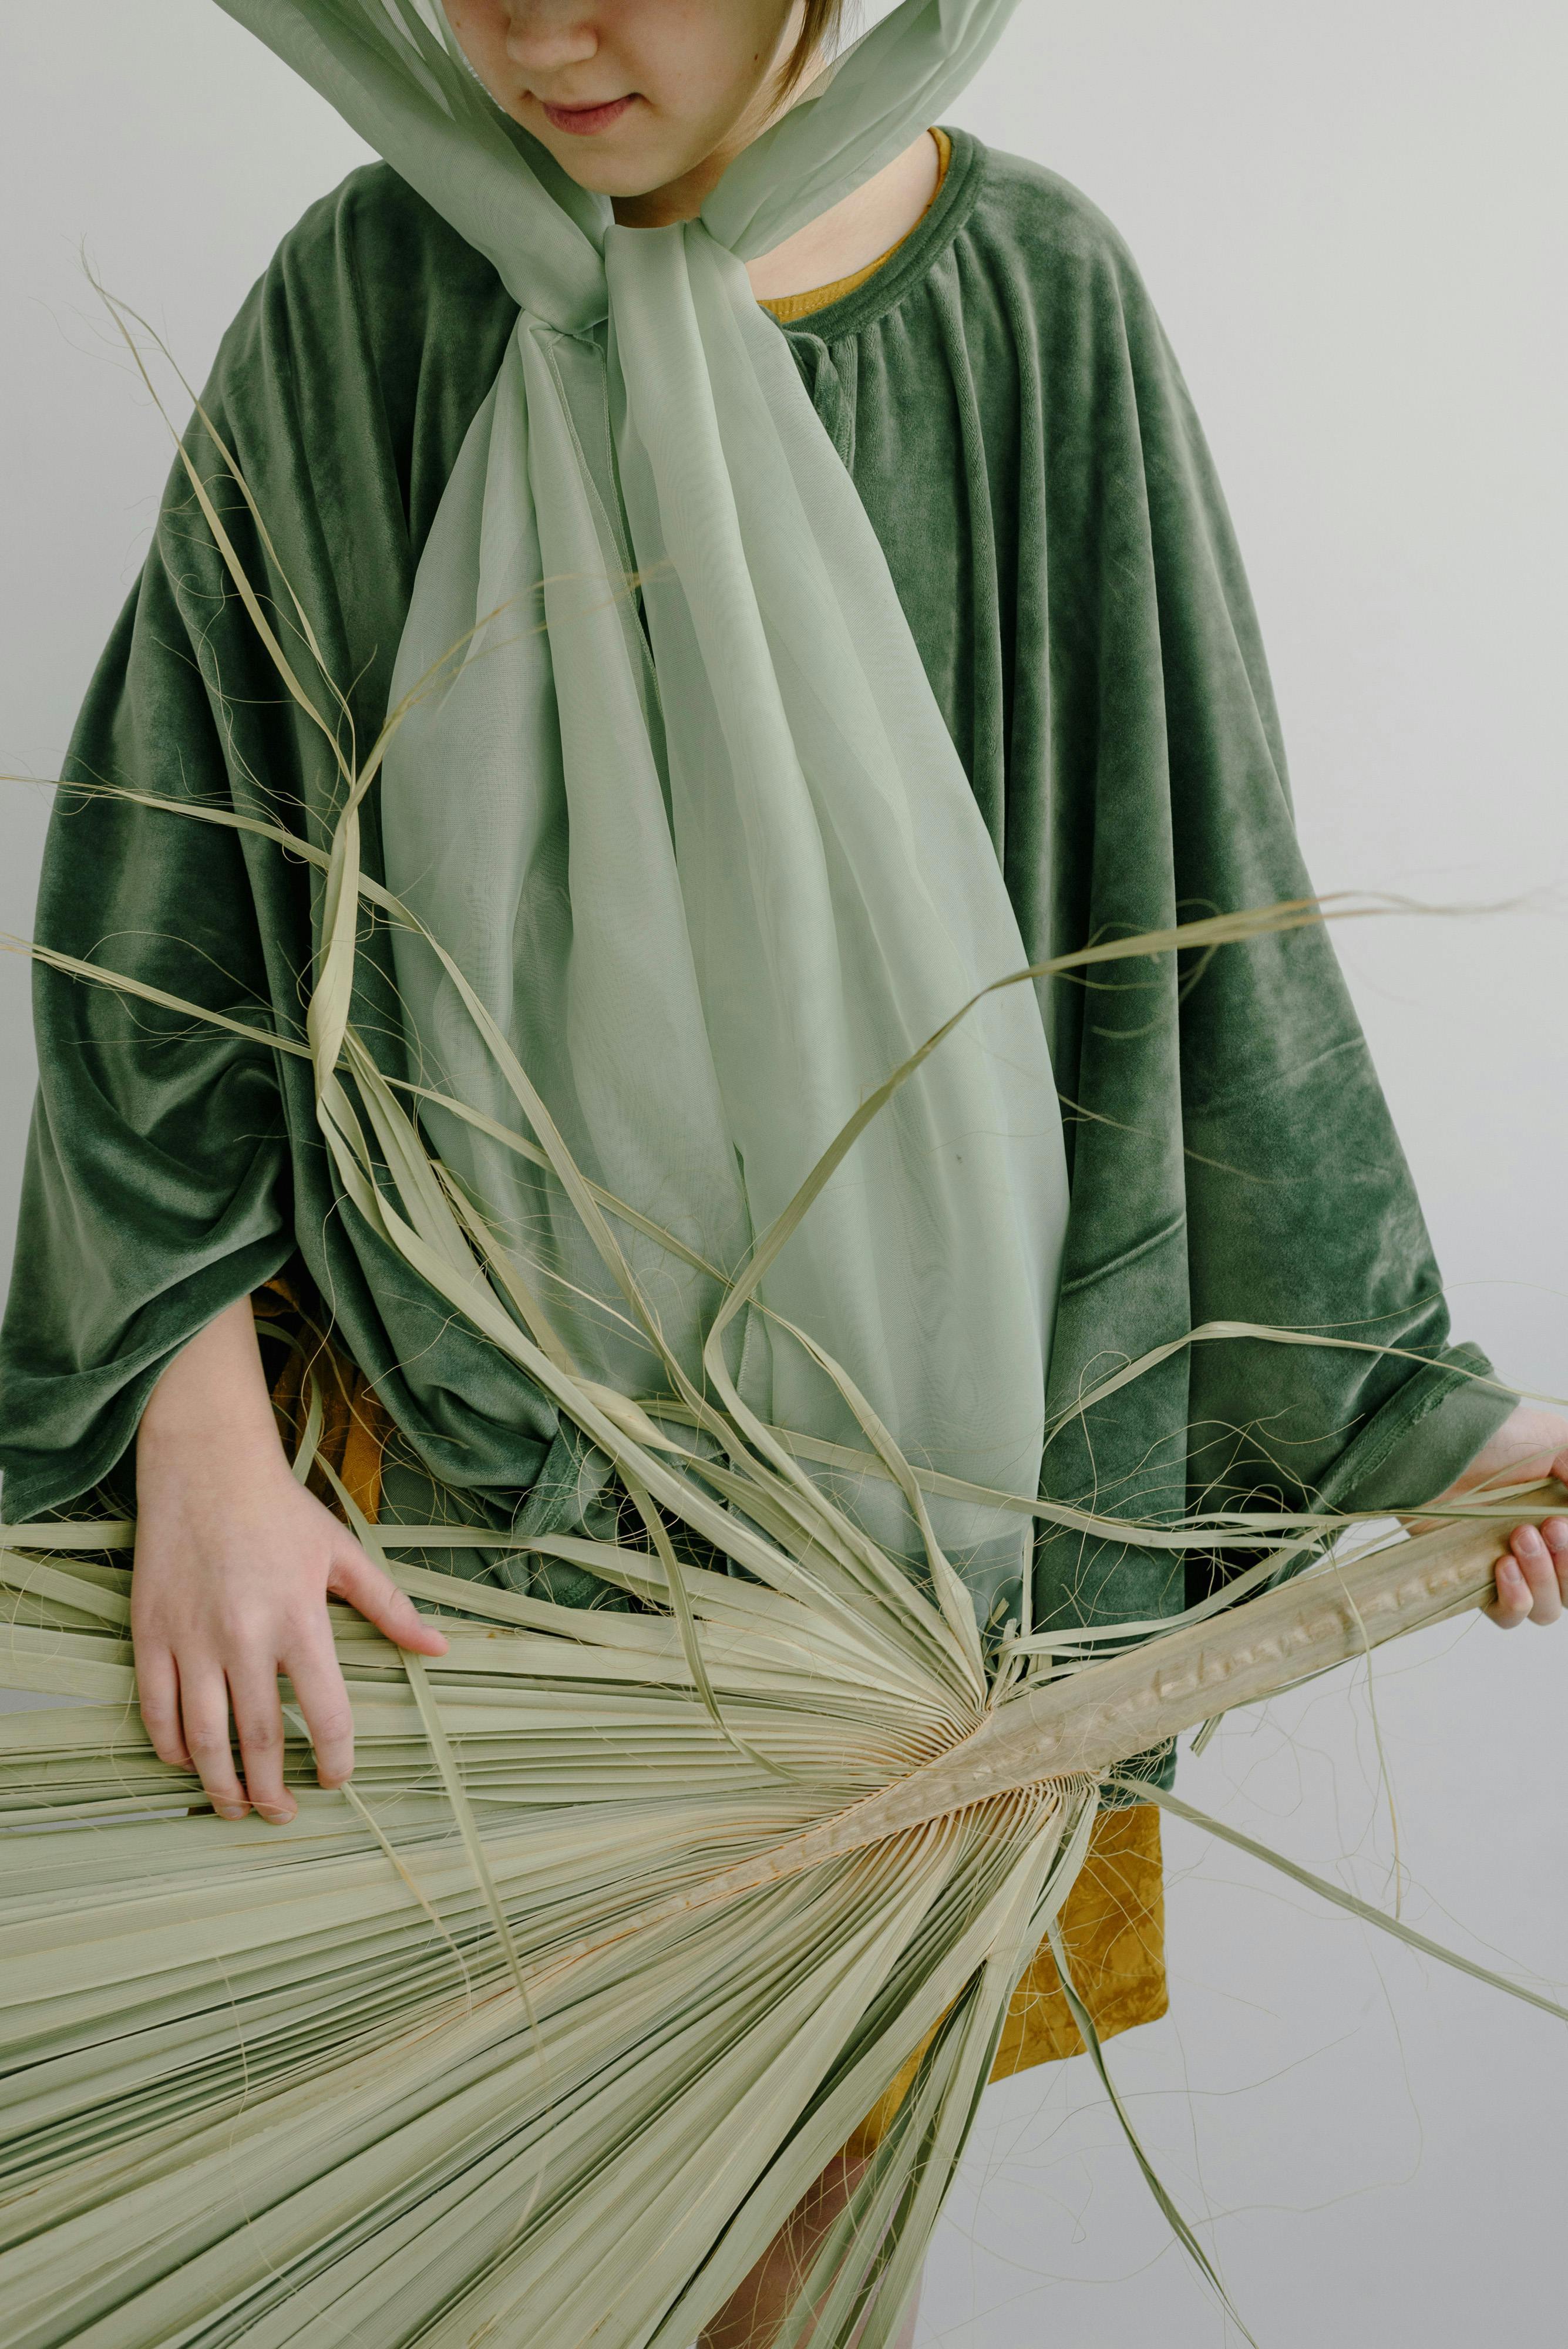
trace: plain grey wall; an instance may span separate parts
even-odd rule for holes
[[[1074,8],[1031,0],[956,118],[1085,187],[1128,236],[1169,327],[1220,460],[1259,599],[1291,744],[1301,824],[1320,886],[1394,889],[1437,903],[1521,901],[1506,915],[1363,924],[1339,941],[1453,1288],[1455,1319],[1520,1381],[1568,1389],[1563,750],[1560,708],[1568,616],[1568,457],[1563,418],[1568,149],[1560,130],[1568,39],[1560,1],[1109,0]],[[1112,2048],[1140,2127],[1268,2349],[1562,2342],[1561,2182],[1568,2149],[1568,2033],[1443,1972],[1184,1831],[1168,1835],[1173,2017]],[[0,768],[51,774],[92,661],[137,569],[169,457],[166,437],[106,333],[78,255],[157,323],[193,378],[282,232],[363,153],[333,117],[206,0],[32,0],[0,26],[3,574],[0,578]],[[930,2271],[927,2333],[960,2349],[1208,2349],[1228,2334],[1166,2238],[1083,2062],[1025,2075],[992,2092]],[[1407,1645],[1375,1676],[1413,1921],[1480,1956],[1564,1978],[1568,1846],[1561,1797],[1568,1635],[1499,1637],[1480,1624]],[[1390,1844],[1362,1673],[1236,1722],[1182,1778],[1189,1797],[1379,1898]],[[30,1073],[25,967],[0,958],[0,1184],[6,1241]],[[46,794],[12,784],[1,802],[0,929],[27,930]]]

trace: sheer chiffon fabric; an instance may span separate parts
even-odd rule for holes
[[[1028,960],[992,844],[928,682],[876,536],[774,324],[758,310],[743,267],[902,150],[978,67],[1009,12],[994,0],[904,0],[731,168],[696,221],[656,231],[622,228],[487,99],[435,12],[407,0],[220,0],[297,68],[494,265],[523,308],[491,393],[470,429],[420,564],[392,691],[408,704],[380,787],[388,882],[460,964],[512,1042],[584,1171],[723,1275],[735,1268],[866,1094],[969,997]],[[864,1442],[841,1393],[778,1319],[794,1323],[850,1374],[910,1458],[976,1484],[1034,1492],[1068,1184],[1041,1001],[1028,983],[992,997],[950,1037],[857,1143],[732,1330],[724,1371],[760,1417],[821,1439]],[[635,1395],[666,1386],[659,1353],[629,1319],[554,1177],[436,1110],[430,1133],[446,1163],[514,1239],[583,1371]],[[511,1125],[517,1112],[433,955],[409,931],[395,947],[406,1042],[421,1076]],[[628,1247],[669,1348],[696,1380],[722,1282],[647,1237]],[[984,1611],[1017,1588],[1028,1531],[1022,1518],[948,1502],[936,1523]],[[880,1537],[914,1554],[914,1526],[888,1489],[859,1500]]]

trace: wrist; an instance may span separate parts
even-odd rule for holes
[[[1532,1404],[1519,1403],[1441,1498],[1458,1497],[1487,1484],[1511,1485],[1545,1477],[1552,1473],[1554,1462],[1568,1451],[1568,1418]]]
[[[137,1439],[136,1464],[139,1515],[144,1519],[236,1504],[244,1495],[257,1497],[279,1478],[291,1479],[291,1470],[270,1411],[265,1424],[241,1423],[214,1415],[164,1412],[151,1418],[146,1413]]]
[[[169,1361],[142,1410],[137,1438],[138,1468],[157,1473],[166,1463],[187,1470],[193,1457],[220,1462],[227,1475],[281,1464],[286,1466],[258,1350],[248,1298],[225,1309]]]
[[[238,1468],[284,1457],[282,1444],[269,1402],[263,1413],[240,1409],[227,1410],[202,1401],[192,1405],[185,1398],[159,1398],[155,1395],[143,1412],[137,1433],[138,1468],[185,1459],[193,1454],[218,1454]]]

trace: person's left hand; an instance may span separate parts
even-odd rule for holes
[[[1507,1630],[1528,1621],[1542,1627],[1558,1621],[1568,1606],[1568,1513],[1540,1524],[1516,1526],[1496,1569],[1496,1598],[1482,1610],[1499,1627]],[[1568,1486],[1568,1418],[1521,1403],[1442,1499],[1452,1498],[1489,1483],[1506,1485],[1552,1478]]]

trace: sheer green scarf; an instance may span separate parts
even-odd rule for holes
[[[469,432],[420,564],[392,693],[418,695],[388,758],[382,789],[388,882],[452,953],[513,1043],[585,1172],[720,1270],[735,1268],[866,1094],[977,988],[1027,961],[997,861],[853,483],[816,418],[781,332],[757,306],[742,264],[779,243],[900,153],[976,69],[1004,24],[1012,0],[904,0],[733,163],[694,222],[657,231],[623,228],[488,99],[458,54],[434,0],[218,0],[286,59],[496,268],[522,311],[496,382]],[[760,1311],[744,1315],[727,1363],[752,1411],[819,1440],[865,1443],[839,1392],[781,1316],[846,1370],[910,1458],[971,1482],[1033,1493],[1039,1477],[1046,1362],[1068,1195],[1060,1122],[1040,1005],[1030,987],[1005,989],[960,1027],[864,1134],[765,1278]],[[556,1182],[436,1111],[427,1121],[441,1156],[515,1244],[587,1375],[636,1395],[659,1386],[658,1358],[627,1319]],[[435,958],[405,933],[396,960],[409,1050],[431,1081],[509,1123],[516,1112]],[[722,1289],[701,1268],[647,1239],[633,1253],[667,1341],[693,1378]],[[937,1530],[985,1597],[1022,1567],[1019,1519],[946,1503]],[[874,1531],[909,1549],[888,1487]]]

